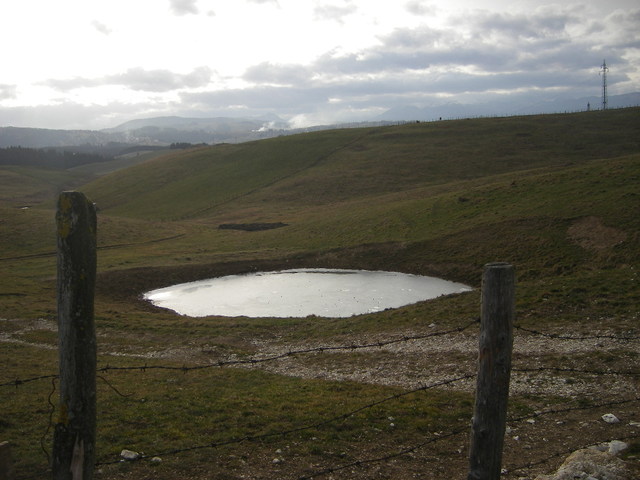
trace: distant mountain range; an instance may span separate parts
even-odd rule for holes
[[[156,146],[167,146],[174,143],[210,144],[219,143],[235,143],[280,135],[288,131],[288,123],[276,116],[253,118],[189,118],[171,116],[132,120],[116,127],[98,131],[92,130],[62,130],[9,127],[0,127],[0,148],[19,146],[27,148],[55,148],[81,146],[107,147],[120,146],[124,148],[133,145]]]
[[[292,130],[286,121],[275,115],[241,118],[222,117],[210,118],[190,118],[170,116],[132,120],[116,127],[98,131],[90,130],[62,130],[8,127],[0,127],[0,148],[19,146],[27,148],[48,148],[81,147],[87,152],[114,155],[132,146],[165,147],[170,145],[187,143],[196,144],[235,143],[321,129],[387,124],[391,122],[408,121],[428,121],[486,116],[502,116],[583,111],[589,107],[595,111],[601,108],[599,96],[576,99],[554,99],[547,102],[515,106],[507,101],[477,104],[467,104],[449,103],[428,107],[402,106],[394,107],[378,117],[365,119],[361,122],[335,125],[326,125]],[[608,103],[609,108],[620,108],[640,105],[640,92],[610,96]]]
[[[271,136],[289,128],[288,123],[275,115],[266,117],[250,118],[231,118],[227,117],[205,118],[188,118],[173,116],[133,120],[125,123],[114,128],[102,130],[103,134],[118,135],[130,141],[137,142],[144,141],[152,144],[191,143],[205,143],[210,144],[227,142],[231,143]]]

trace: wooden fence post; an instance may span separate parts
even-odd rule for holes
[[[472,424],[468,480],[496,480],[500,477],[510,379],[513,338],[513,321],[515,313],[515,275],[513,266],[506,263],[492,263],[485,266],[482,281],[481,329],[479,343],[479,359],[474,417]]]
[[[59,344],[60,393],[59,417],[54,432],[52,467],[54,480],[92,480],[95,461],[96,412],[96,373],[97,353],[94,320],[94,295],[96,271],[96,239],[97,219],[94,205],[80,192],[64,192],[59,196],[56,220],[57,226],[58,264],[57,268],[58,284],[57,289]]]
[[[15,480],[15,470],[13,465],[13,461],[11,453],[11,448],[9,442],[4,441],[0,443],[0,480]]]

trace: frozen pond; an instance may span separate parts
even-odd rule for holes
[[[155,305],[173,310],[180,314],[195,317],[214,315],[223,316],[270,317],[305,317],[311,315],[326,317],[347,317],[358,314],[378,312],[390,308],[395,308],[444,295],[468,291],[472,289],[464,285],[436,278],[391,272],[375,271],[315,269],[295,269],[289,270],[222,277],[176,285],[147,292],[144,297]]]

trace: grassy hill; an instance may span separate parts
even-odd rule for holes
[[[582,252],[582,265],[602,258],[582,250],[566,233],[578,219],[595,216],[603,226],[626,232],[627,247],[615,247],[623,262],[631,261],[638,228],[636,186],[640,132],[638,108],[621,110],[563,115],[467,120],[312,133],[236,145],[221,145],[168,156],[106,176],[84,187],[85,193],[96,202],[105,218],[125,218],[190,232],[175,242],[175,253],[188,252],[191,260],[208,261],[217,255],[270,257],[393,242],[414,247],[418,254],[402,261],[402,268],[418,272],[424,263],[441,273],[444,265],[460,264],[454,275],[469,282],[483,263],[497,259],[520,260],[523,272],[564,268],[563,263],[575,264],[577,252]],[[288,228],[248,234],[215,229],[219,224],[284,221]],[[551,229],[564,243],[538,245],[540,233]],[[431,246],[427,255],[417,245],[446,243],[446,249]],[[165,263],[174,252],[170,244],[164,244]],[[523,242],[523,228],[532,236]],[[467,238],[467,244],[460,245],[460,238]]]
[[[224,145],[196,150],[186,155],[178,154],[107,177],[87,186],[86,190],[104,209],[122,215],[172,219],[210,216],[212,212],[230,209],[224,206],[230,201],[257,204],[266,202],[277,205],[322,205],[421,187],[439,185],[523,170],[565,166],[570,163],[579,164],[594,159],[613,158],[638,151],[640,134],[636,110],[629,109],[602,113],[486,119],[413,124],[391,127],[352,129],[311,133],[235,145]]]
[[[374,338],[429,332],[429,326],[455,327],[478,314],[478,291],[350,319],[254,319],[213,317],[195,320],[150,307],[138,297],[148,289],[216,275],[300,266],[380,269],[437,275],[479,287],[483,264],[507,260],[517,267],[517,319],[520,326],[562,333],[638,334],[640,223],[640,108],[574,114],[464,120],[317,132],[233,145],[225,144],[172,153],[89,180],[89,173],[12,167],[0,169],[0,329],[5,380],[43,374],[42,365],[55,365],[55,196],[62,189],[72,185],[95,201],[99,210],[96,314],[101,365],[188,364],[263,354],[261,345],[285,351],[293,345],[362,343]],[[167,379],[161,375],[115,377],[115,387],[152,400],[143,414],[105,387],[101,394],[100,448],[106,457],[128,446],[149,451],[166,448],[162,435],[181,447],[270,428],[320,422],[332,403],[357,409],[359,398],[377,398],[404,392],[399,386],[295,378],[258,371],[228,369]],[[33,398],[28,389],[0,390],[11,420],[0,424],[4,436],[16,442],[21,471],[32,474],[42,467],[37,440],[45,434],[48,413],[47,391],[37,390]],[[459,417],[468,423],[471,392],[434,392],[427,405],[408,399],[380,415],[404,419],[405,429],[384,438],[387,446],[418,439],[428,431],[448,431]],[[288,444],[307,463],[324,463],[329,451],[349,454],[378,453],[380,435],[369,427],[375,416],[370,410],[364,418],[315,433],[315,445],[302,433]],[[142,467],[109,467],[105,478],[170,478],[183,468],[204,479],[203,470],[242,471],[240,464],[253,455],[270,465],[275,449],[287,450],[274,439],[218,452],[224,462],[187,455],[178,466],[161,466],[149,473]],[[635,343],[620,343],[613,352],[552,351],[517,358],[523,364],[607,368],[636,367],[640,356]],[[304,368],[338,371],[377,365],[382,373],[391,361],[391,353],[347,353],[326,359],[313,357]],[[590,405],[598,399],[566,397],[558,393],[516,396],[514,408],[527,412],[573,401]],[[221,224],[286,223],[282,228],[251,231],[218,228]],[[443,368],[468,361],[460,352],[430,363]],[[387,478],[411,478],[411,467],[388,466]],[[545,431],[541,434],[559,446],[565,436]],[[266,468],[254,478],[278,476]],[[586,381],[584,375],[565,379],[571,384]],[[34,420],[24,406],[43,412]],[[410,354],[400,361],[405,364],[418,360]],[[453,478],[450,470],[433,478]],[[170,383],[182,391],[159,388]],[[576,429],[574,438],[587,438]]]
[[[99,272],[126,272],[139,267],[174,267],[185,270],[177,276],[184,281],[211,273],[206,267],[195,273],[191,267],[243,260],[284,262],[298,256],[300,263],[394,269],[418,273],[432,273],[478,286],[482,264],[500,259],[517,264],[520,279],[541,285],[560,274],[578,284],[585,276],[599,276],[603,285],[610,274],[632,275],[631,267],[637,264],[639,222],[637,183],[640,166],[640,109],[633,108],[601,112],[408,124],[400,126],[316,132],[234,145],[221,145],[171,153],[106,175],[79,188],[99,207]],[[3,278],[10,289],[17,275],[21,282],[39,284],[42,274],[32,275],[43,266],[15,264],[10,259],[36,255],[34,262],[46,262],[47,275],[53,276],[51,253],[55,250],[53,217],[54,191],[83,178],[76,173],[12,167],[2,170],[3,194],[0,203],[3,226],[0,259],[14,273]],[[248,232],[217,228],[222,224],[270,223],[282,222],[289,226],[272,230]],[[29,302],[17,302],[18,309],[6,315],[43,315],[42,298],[38,296]],[[638,298],[626,283],[610,296]],[[153,286],[167,285],[169,277],[149,274]],[[28,210],[18,210],[24,203],[34,206]]]

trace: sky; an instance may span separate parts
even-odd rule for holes
[[[498,111],[510,105],[561,98],[578,98],[601,95],[601,64],[607,60],[609,96],[640,91],[640,6],[636,0],[583,0],[549,3],[536,0],[75,0],[1,0],[0,5],[2,61],[0,72],[0,126],[75,129],[111,128],[131,119],[171,115],[196,117],[277,115],[295,127],[376,119],[392,107],[413,106],[423,109],[447,103],[469,105],[494,102]]]

